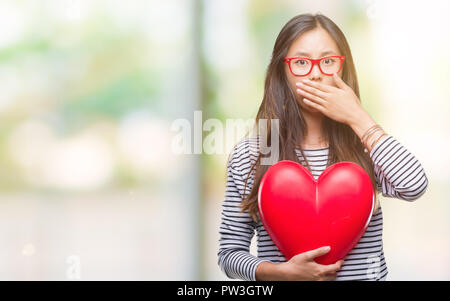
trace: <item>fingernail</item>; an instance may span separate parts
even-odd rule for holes
[[[303,83],[297,82],[296,85],[299,86],[303,86]]]

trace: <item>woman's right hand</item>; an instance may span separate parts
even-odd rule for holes
[[[303,280],[310,281],[316,281],[335,280],[337,275],[337,271],[339,271],[344,260],[340,260],[335,263],[336,264],[326,265],[319,264],[314,261],[314,258],[324,255],[330,251],[330,247],[322,247],[317,249],[295,255],[289,261],[279,264],[279,274],[282,280],[293,281]]]

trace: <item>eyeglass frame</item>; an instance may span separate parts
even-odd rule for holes
[[[335,57],[339,58],[340,60],[340,65],[339,70],[335,73],[339,73],[342,68],[344,60],[345,60],[345,56],[328,56],[317,59],[315,59],[304,57],[298,57],[284,58],[284,60],[288,65],[291,72],[294,76],[305,76],[309,75],[312,71],[315,65],[317,64],[321,73],[325,75],[330,76],[333,74],[324,73],[320,65],[320,62],[324,59]],[[292,71],[291,62],[294,59],[305,59],[311,62],[311,67],[308,73],[307,73],[303,75],[297,75]]]

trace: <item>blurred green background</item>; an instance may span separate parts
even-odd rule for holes
[[[194,111],[201,111],[203,120],[215,118],[221,121],[254,118],[262,99],[265,73],[276,37],[285,23],[297,14],[321,12],[333,20],[345,33],[355,60],[363,105],[372,117],[411,151],[423,165],[430,181],[427,193],[414,203],[382,197],[384,217],[384,248],[390,280],[450,280],[450,206],[448,201],[450,178],[449,140],[450,48],[448,1],[378,1],[206,0],[113,0],[1,0],[0,5],[0,223],[0,280],[225,280],[217,264],[221,203],[224,196],[227,155],[236,139],[219,154],[176,154],[171,146],[175,132],[170,128],[175,120],[185,119],[194,124]]]

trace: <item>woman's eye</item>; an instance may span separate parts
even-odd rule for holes
[[[301,59],[296,61],[295,62],[295,63],[301,65],[305,65],[307,63],[306,60]]]
[[[324,59],[324,64],[331,64],[335,61],[333,59],[327,58],[329,59]]]

